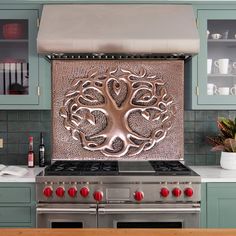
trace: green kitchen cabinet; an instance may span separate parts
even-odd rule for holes
[[[0,183],[0,227],[35,227],[36,223],[35,224],[36,219],[35,214],[36,216],[35,188],[35,184],[31,183]]]
[[[206,212],[207,196],[206,194],[207,190],[206,192],[207,185],[206,183],[202,183],[201,186],[201,207],[200,222],[200,227],[202,228],[206,228]]]
[[[206,209],[203,205],[205,212],[202,212],[202,218],[203,222],[206,222],[206,227],[209,228],[236,228],[236,183],[207,183],[206,194],[207,198],[206,205]]]
[[[214,9],[210,10],[209,7],[201,8],[196,9],[197,24],[200,40],[200,52],[190,60],[186,62],[185,79],[186,86],[185,89],[187,99],[186,100],[186,109],[236,109],[236,8],[233,6],[228,7],[224,5],[225,9]]]
[[[37,54],[36,42],[39,20],[39,9],[14,9],[7,9],[0,6],[0,109],[50,109],[50,63],[48,62],[42,57]]]

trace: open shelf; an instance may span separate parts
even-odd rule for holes
[[[0,43],[26,43],[29,41],[26,39],[20,39],[12,40],[0,39]]]
[[[236,39],[208,39],[208,42],[219,43],[236,43]]]
[[[236,74],[208,74],[209,79],[210,78],[215,78],[226,77],[233,78],[231,77],[236,77]]]

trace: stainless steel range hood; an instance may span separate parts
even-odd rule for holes
[[[38,52],[43,54],[62,53],[117,53],[140,54],[178,54],[191,55],[196,54],[199,50],[199,39],[194,14],[191,5],[167,5],[145,4],[127,4],[85,5],[72,4],[68,5],[44,5],[38,35],[37,42]]]

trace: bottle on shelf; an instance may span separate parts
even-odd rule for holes
[[[35,155],[33,149],[33,138],[31,135],[29,138],[29,144],[28,159],[28,167],[31,168],[35,166]]]
[[[40,139],[39,152],[39,167],[44,167],[45,165],[45,147],[43,138],[43,134],[41,131],[40,135]]]

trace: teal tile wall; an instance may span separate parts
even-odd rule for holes
[[[45,111],[0,111],[0,138],[4,138],[4,148],[0,150],[0,163],[9,165],[12,164],[20,164],[22,165],[27,164],[28,138],[31,134],[34,138],[34,148],[36,155],[36,164],[38,161],[38,156],[39,136],[41,131],[44,133],[46,150],[46,159],[47,163],[50,163],[51,148],[50,143],[51,115],[50,111]],[[185,137],[185,162],[190,165],[212,165],[219,164],[220,153],[215,153],[210,151],[211,147],[207,143],[206,137],[217,133],[216,123],[217,117],[224,116],[232,118],[236,117],[236,111],[185,111],[184,131]]]
[[[2,150],[0,147],[0,163],[10,165],[27,165],[28,139],[29,135],[34,137],[34,149],[36,156],[36,165],[38,162],[38,151],[40,136],[40,132],[43,132],[46,151],[46,162],[49,163],[51,150],[50,143],[51,116],[50,111],[0,111],[0,138],[3,138],[4,142],[4,146]]]
[[[220,158],[220,152],[211,152],[211,147],[207,141],[207,136],[213,136],[218,133],[216,122],[218,118],[223,116],[233,119],[236,117],[236,111],[185,111],[184,132],[185,142],[184,140],[185,146],[185,163],[189,165],[218,165]]]

